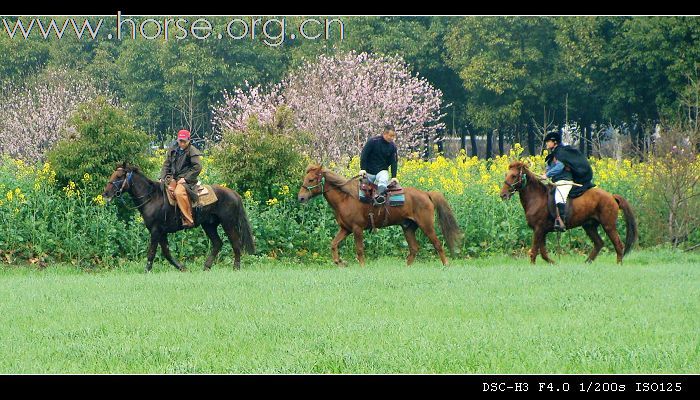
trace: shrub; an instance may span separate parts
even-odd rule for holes
[[[291,110],[285,108],[278,109],[272,122],[262,124],[255,117],[251,117],[245,130],[233,130],[225,132],[221,141],[213,150],[213,158],[227,184],[240,192],[251,191],[258,201],[265,201],[272,198],[284,185],[291,186],[300,181],[308,161],[301,151],[304,145],[308,143],[309,135],[294,129]]]
[[[47,159],[56,171],[56,178],[61,187],[88,177],[85,188],[96,195],[106,184],[109,177],[119,163],[126,161],[147,170],[153,169],[152,161],[147,157],[152,137],[137,129],[125,111],[110,104],[105,97],[99,97],[95,100],[80,105],[69,121],[73,133],[56,144],[47,154]]]

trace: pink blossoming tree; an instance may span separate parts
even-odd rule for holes
[[[397,143],[400,154],[418,150],[426,138],[435,139],[437,130],[445,126],[438,121],[445,115],[441,113],[442,93],[426,80],[411,74],[406,63],[398,56],[386,56],[351,52],[343,55],[331,56],[320,55],[314,62],[308,62],[293,71],[280,83],[264,90],[260,86],[235,89],[232,93],[225,92],[223,101],[213,108],[213,123],[219,132],[233,130],[244,132],[248,118],[255,114],[262,123],[271,121],[277,108],[283,104],[293,110],[297,129],[313,133],[315,144],[308,150],[311,156],[320,161],[340,161],[346,156],[357,155],[368,138],[380,133],[385,124],[393,124],[397,132]]]
[[[6,85],[2,88],[0,102],[0,154],[5,154],[31,162],[40,160],[45,152],[60,138],[66,127],[66,122],[78,104],[95,98],[99,93],[94,83],[64,69],[49,69],[32,80],[19,85]]]

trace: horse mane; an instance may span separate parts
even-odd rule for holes
[[[535,184],[535,186],[541,188],[542,190],[546,190],[546,185],[542,183],[539,179],[533,172],[529,170],[528,166],[525,162],[519,161],[514,161],[510,163],[508,169],[517,168],[522,168],[523,172],[526,174],[529,184]]]
[[[322,167],[322,171],[325,175],[326,182],[330,184],[335,187],[342,192],[347,194],[354,198],[359,200],[359,194],[358,181],[356,180],[349,182],[349,180],[342,176],[319,165],[310,165],[307,169],[307,173],[313,170],[317,170]]]
[[[139,175],[144,178],[146,182],[150,185],[158,184],[158,182],[151,179],[141,170],[139,166],[135,165],[127,164],[125,169],[127,172],[131,172],[136,174]],[[123,169],[123,166],[119,166],[122,167]]]
[[[349,180],[342,176],[324,168],[323,171],[325,173],[326,181],[327,182],[336,187],[341,191],[349,195],[354,198],[359,200],[359,196],[358,181],[356,180],[349,182]]]

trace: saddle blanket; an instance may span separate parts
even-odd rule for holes
[[[394,207],[404,205],[405,199],[404,189],[397,184],[387,187],[388,205]],[[364,179],[359,186],[359,196],[361,202],[368,203],[372,203],[376,192],[377,186]]]
[[[202,185],[199,181],[195,187],[196,192],[198,195],[198,201],[191,206],[194,207],[200,207],[209,205],[215,203],[218,199],[211,185]],[[170,192],[166,190],[168,194],[168,200],[171,206],[176,206],[176,200],[174,196]]]

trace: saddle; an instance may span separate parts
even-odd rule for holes
[[[378,189],[377,185],[371,182],[366,177],[361,179],[359,187],[359,195],[360,201],[377,206],[385,205],[387,203],[379,204],[374,200],[376,199]],[[400,206],[404,204],[405,200],[404,188],[397,183],[392,183],[387,188],[386,194],[389,206],[395,207],[396,206]]]
[[[214,203],[218,201],[218,199],[211,185],[203,185],[198,181],[195,187],[195,191],[197,195],[195,199],[193,196],[189,196],[191,203],[193,209],[203,207]],[[172,206],[177,206],[176,200],[173,194],[171,194],[169,190],[166,190],[168,197],[169,204]]]

